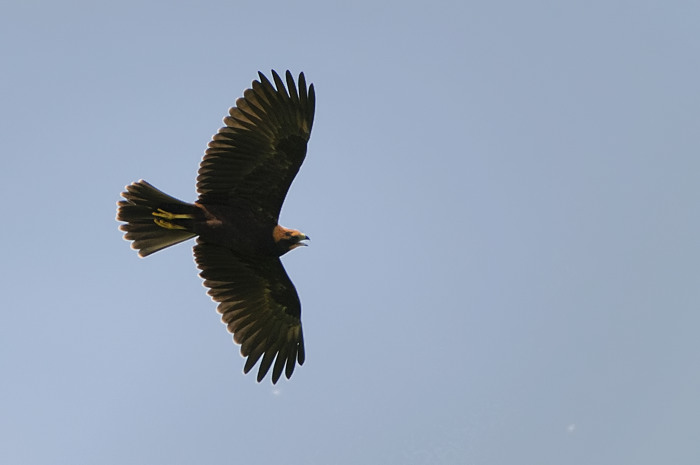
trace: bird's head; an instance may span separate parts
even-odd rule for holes
[[[280,256],[300,246],[307,246],[308,244],[301,241],[310,240],[308,236],[298,230],[288,229],[278,225],[273,229],[273,237],[275,244]]]

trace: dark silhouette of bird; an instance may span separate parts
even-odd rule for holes
[[[272,82],[261,73],[225,117],[224,126],[213,136],[200,165],[197,178],[198,199],[193,203],[184,202],[162,192],[143,180],[131,183],[121,195],[125,199],[118,202],[117,220],[124,222],[120,227],[141,257],[195,237],[194,258],[209,294],[218,304],[217,309],[246,360],[243,372],[247,373],[260,361],[257,377],[259,383],[272,367],[272,384],[276,383],[283,372],[289,379],[297,363],[303,365],[305,358],[299,297],[280,260],[282,255],[306,243],[309,237],[299,231],[282,227],[278,223],[281,207],[290,186],[305,158],[314,116],[315,96],[313,84],[307,86],[303,72],[298,76],[298,86],[288,70],[285,75],[286,83],[272,70]]]

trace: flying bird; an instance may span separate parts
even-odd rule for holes
[[[278,224],[281,207],[290,186],[305,158],[314,116],[315,96],[313,84],[307,86],[303,72],[298,76],[297,84],[289,71],[285,73],[286,84],[273,69],[271,81],[262,73],[235,103],[223,121],[225,125],[212,138],[199,167],[197,182],[198,199],[191,204],[167,195],[142,179],[126,187],[118,203],[117,220],[123,222],[120,229],[142,257],[195,237],[194,258],[209,295],[218,303],[217,309],[246,360],[243,371],[247,373],[260,361],[257,377],[259,383],[272,367],[272,383],[276,384],[283,371],[289,379],[297,363],[303,365],[305,357],[299,297],[280,260],[282,255],[305,244],[309,237],[300,231],[283,227]]]

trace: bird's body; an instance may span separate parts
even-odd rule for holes
[[[247,359],[244,369],[246,373],[262,358],[258,372],[259,382],[273,366],[272,381],[276,382],[283,371],[290,378],[296,363],[303,364],[305,356],[300,317],[301,307],[298,296],[279,259],[281,255],[301,245],[308,237],[301,232],[278,225],[279,212],[289,187],[304,159],[313,121],[315,101],[313,84],[307,89],[303,73],[299,76],[298,89],[290,73],[286,73],[286,88],[281,78],[273,71],[275,86],[262,74],[236,103],[224,120],[225,124],[212,139],[200,166],[197,187],[200,196],[195,203],[184,202],[168,195],[142,180],[128,185],[118,205],[117,219],[126,223],[120,227],[142,257],[191,238],[198,237],[194,250],[195,260],[211,297],[220,304],[217,309]]]

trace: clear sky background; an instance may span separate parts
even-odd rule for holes
[[[692,1],[302,2],[6,2],[0,8],[0,128],[2,239],[0,298],[0,463],[5,464],[472,464],[675,465],[700,463],[700,186],[700,4]],[[228,109],[257,76],[272,69],[304,71],[317,90],[316,118],[308,155],[283,208],[282,223],[312,236],[311,246],[287,254],[283,261],[301,296],[307,356],[290,381],[258,383],[241,372],[244,363],[200,282],[189,242],[140,260],[118,232],[114,206],[124,185],[142,178],[183,200],[195,200],[195,173],[204,150]]]

